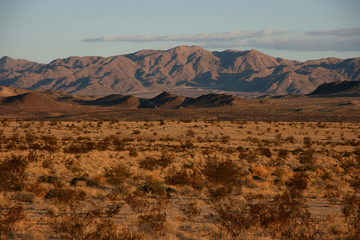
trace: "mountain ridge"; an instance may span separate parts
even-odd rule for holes
[[[238,93],[254,93],[259,95],[270,94],[280,95],[289,94],[307,94],[313,91],[320,85],[324,83],[339,81],[360,81],[360,58],[341,59],[337,58],[327,58],[302,62],[272,57],[256,50],[239,51],[235,50],[227,50],[220,52],[211,52],[197,46],[180,46],[167,50],[143,50],[133,53],[108,57],[92,56],[88,57],[70,57],[62,59],[56,59],[48,64],[42,64],[21,59],[17,60],[9,57],[0,58],[0,85],[23,88],[31,90],[40,90],[51,89],[77,95],[96,95],[125,94],[137,92],[142,93],[157,91],[173,91],[179,88],[196,89],[203,89],[207,91],[228,91]]]
[[[122,109],[158,109],[176,109],[185,107],[188,108],[208,108],[228,106],[232,106],[243,101],[245,103],[258,102],[255,100],[246,100],[233,95],[210,93],[194,98],[176,95],[165,91],[152,98],[139,98],[131,95],[113,94],[101,97],[80,97],[52,90],[38,91],[26,90],[15,88],[0,86],[0,105],[11,107],[14,109],[37,108],[41,109],[46,108],[52,108],[78,106],[88,106],[111,107]],[[9,92],[14,94],[6,94]],[[65,97],[67,101],[63,101]]]

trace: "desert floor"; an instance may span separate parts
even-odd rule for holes
[[[0,123],[0,239],[210,239],[359,239],[360,230],[360,123],[324,122],[282,122],[175,120],[157,121],[19,121],[2,119]]]

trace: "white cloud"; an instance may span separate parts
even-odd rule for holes
[[[237,31],[204,33],[200,34],[178,35],[168,35],[158,36],[140,35],[136,36],[126,35],[108,36],[97,38],[93,38],[82,40],[86,42],[136,42],[148,43],[153,42],[178,42],[179,45],[184,42],[198,45],[202,47],[215,49],[247,48],[260,48],[278,50],[307,51],[360,51],[360,28],[349,28],[347,29],[323,30],[311,31],[303,33],[298,33],[296,37],[292,37],[288,31],[280,30],[272,30],[270,29],[258,31],[253,30],[249,31]]]

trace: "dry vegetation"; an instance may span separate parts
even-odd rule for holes
[[[267,122],[169,121],[128,122],[108,121],[12,121],[4,119],[0,123],[0,239],[207,239],[360,239],[360,123]]]

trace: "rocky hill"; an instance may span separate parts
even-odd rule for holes
[[[314,91],[309,95],[331,96],[347,96],[360,97],[360,81],[343,81],[341,82],[336,82],[326,83],[321,85]]]
[[[70,110],[75,107],[85,106],[90,107],[92,106],[101,108],[112,107],[115,109],[167,109],[190,108],[202,108],[227,107],[235,106],[240,103],[257,103],[257,100],[244,99],[232,95],[222,94],[209,94],[200,96],[196,98],[175,95],[168,92],[163,92],[157,96],[149,99],[139,98],[131,95],[113,94],[103,97],[79,97],[53,90],[35,91],[4,87],[0,86],[3,89],[7,89],[12,90],[14,94],[0,96],[0,106],[4,106],[9,108],[18,109],[36,108],[39,109],[60,109],[67,108]],[[27,91],[24,93],[21,91]]]
[[[221,52],[211,52],[196,46],[180,46],[166,51],[160,50],[145,50],[130,54],[108,57],[71,57],[64,59],[57,59],[48,64],[41,64],[24,60],[16,60],[9,57],[0,58],[0,85],[23,88],[32,90],[41,89],[53,89],[77,95],[102,95],[132,93],[173,90],[179,88],[188,88],[237,92],[253,92],[260,95],[267,94],[307,94],[313,91],[321,84],[338,81],[360,81],[360,58],[347,59],[329,58],[304,62],[293,61],[269,56],[255,50],[245,51],[238,51],[228,50]]]

